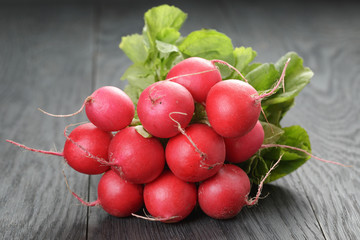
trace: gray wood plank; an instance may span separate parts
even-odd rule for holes
[[[177,224],[165,224],[130,218],[121,219],[110,216],[99,207],[87,208],[79,204],[67,191],[61,171],[64,167],[72,188],[83,197],[93,201],[97,198],[96,186],[101,176],[89,177],[71,171],[59,158],[23,151],[7,144],[0,144],[1,159],[0,168],[4,171],[0,176],[0,229],[6,239],[68,239],[233,239],[356,239],[360,233],[359,184],[359,118],[358,93],[360,89],[359,69],[360,59],[360,18],[356,11],[359,5],[323,5],[304,1],[295,4],[281,1],[272,1],[264,5],[257,2],[246,3],[222,1],[183,1],[174,3],[188,13],[189,17],[182,30],[183,35],[203,27],[214,28],[230,36],[236,46],[244,45],[253,47],[259,53],[257,60],[262,61],[275,61],[287,51],[295,50],[315,72],[313,80],[298,97],[295,106],[284,119],[283,125],[299,124],[309,131],[314,153],[325,158],[352,164],[354,168],[350,169],[321,163],[313,159],[294,173],[266,186],[262,192],[271,194],[254,207],[246,208],[235,218],[227,221],[214,220],[206,216],[198,209],[186,220]],[[122,3],[100,4],[98,9],[88,5],[71,5],[67,4],[26,6],[7,5],[0,8],[0,34],[0,139],[10,138],[35,147],[46,149],[53,148],[62,149],[64,139],[62,132],[65,124],[85,120],[83,115],[68,119],[57,119],[42,115],[35,108],[41,107],[47,110],[62,113],[73,112],[94,88],[106,85],[125,86],[119,79],[130,63],[118,47],[122,35],[141,32],[144,11],[163,1],[122,1]]]
[[[5,142],[7,138],[20,142],[33,147],[47,150],[56,149],[61,152],[64,142],[63,129],[67,124],[84,120],[83,115],[68,119],[62,119],[46,116],[38,111],[37,107],[56,113],[71,113],[80,107],[83,100],[91,91],[91,68],[93,28],[91,24],[93,8],[89,6],[55,5],[31,5],[0,6],[0,77],[1,81],[0,96],[0,137],[1,141],[0,148],[1,155],[0,166],[2,172],[0,176],[0,231],[3,239],[86,239],[87,209],[79,206],[67,189],[62,172],[63,168],[68,176],[72,188],[81,194],[87,196],[88,186],[88,176],[78,174],[68,167],[60,157],[44,155],[23,150]]]
[[[293,50],[297,52],[304,58],[304,62],[313,69],[315,75],[311,82],[297,98],[295,107],[288,114],[283,121],[284,126],[299,124],[305,128],[309,133],[314,154],[324,158],[355,166],[350,169],[317,162],[313,159],[293,174],[284,178],[289,182],[289,188],[293,190],[296,185],[297,192],[309,199],[307,203],[314,213],[313,220],[317,221],[322,234],[327,239],[356,239],[360,231],[359,195],[359,165],[360,143],[357,134],[359,130],[360,110],[356,100],[360,89],[360,82],[358,65],[360,61],[359,49],[360,37],[360,17],[355,9],[359,8],[359,3],[337,5],[336,3],[312,3],[307,2],[295,4],[280,4],[276,11],[261,11],[257,9],[256,16],[263,16],[272,21],[263,21],[262,17],[254,19],[250,17],[250,13],[244,10],[240,12],[245,19],[250,19],[259,22],[256,28],[259,33],[267,33],[266,38],[261,42],[251,40],[253,34],[245,35],[245,43],[249,45],[253,41],[264,55],[259,55],[259,59],[266,59]],[[236,26],[239,32],[244,32],[244,26],[240,24]],[[228,10],[233,12],[235,8],[229,5]],[[282,180],[275,183],[282,184]]]

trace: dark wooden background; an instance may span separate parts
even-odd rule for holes
[[[142,31],[143,15],[146,10],[163,2],[159,1],[63,1],[8,1],[0,2],[0,170],[0,238],[7,239],[359,239],[360,233],[360,136],[360,4],[351,2],[283,1],[199,1],[168,1],[189,14],[188,19],[181,31],[183,35],[201,28],[213,28],[230,36],[235,46],[252,46],[258,53],[257,61],[274,62],[288,51],[296,51],[315,74],[311,82],[296,99],[296,105],[286,116],[282,123],[286,126],[299,124],[309,132],[314,155],[351,165],[351,169],[323,163],[312,159],[294,173],[267,185],[262,192],[270,194],[255,207],[246,208],[234,219],[223,221],[211,219],[197,209],[187,220],[177,224],[166,224],[130,218],[121,219],[109,216],[100,207],[88,208],[79,204],[67,190],[62,173],[63,168],[73,190],[88,200],[96,200],[96,186],[100,176],[90,177],[76,173],[65,164],[61,158],[28,152],[6,143],[4,139],[12,139],[34,147],[61,151],[64,143],[63,129],[67,124],[85,120],[84,114],[68,119],[53,118],[38,112],[37,107],[56,113],[69,113],[75,111],[93,90],[104,85],[125,86],[119,79],[131,63],[118,47],[122,36]]]

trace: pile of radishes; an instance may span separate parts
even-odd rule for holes
[[[83,107],[90,122],[75,127],[69,135],[65,129],[66,142],[62,153],[33,149],[9,140],[8,141],[26,149],[53,155],[63,156],[68,164],[77,171],[84,174],[103,174],[98,185],[98,199],[93,202],[86,202],[74,193],[72,194],[87,206],[99,205],[109,214],[119,217],[135,216],[165,222],[177,222],[187,217],[198,203],[204,213],[213,218],[226,219],[236,216],[245,205],[252,205],[257,202],[261,187],[255,199],[250,199],[249,194],[251,185],[247,174],[236,164],[247,160],[261,148],[264,138],[264,130],[258,120],[261,112],[261,100],[272,94],[284,78],[287,62],[277,85],[267,93],[260,94],[245,80],[223,80],[219,70],[215,63],[225,63],[217,60],[210,61],[195,56],[184,60],[174,66],[169,72],[166,79],[150,85],[141,94],[136,107],[126,93],[115,87],[107,86],[99,88],[85,100]],[[145,206],[149,215],[144,216],[135,214]],[[136,110],[138,119],[134,119]],[[200,111],[195,112],[195,105]]]

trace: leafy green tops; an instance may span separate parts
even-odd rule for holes
[[[133,63],[122,76],[122,80],[128,81],[125,91],[136,105],[140,94],[148,86],[157,81],[164,80],[171,67],[182,60],[189,57],[201,57],[209,60],[216,59],[224,60],[238,69],[255,89],[260,93],[270,91],[278,80],[287,59],[291,59],[286,71],[284,89],[279,88],[274,94],[262,100],[262,105],[266,120],[263,115],[259,116],[266,133],[264,143],[274,143],[298,147],[309,152],[311,148],[309,138],[305,130],[299,126],[282,128],[280,122],[286,113],[294,104],[294,99],[309,82],[314,73],[308,68],[303,66],[303,59],[294,52],[287,53],[274,63],[265,63],[253,62],[257,54],[251,47],[234,47],[230,38],[224,34],[212,29],[203,29],[192,32],[184,38],[179,31],[188,15],[174,6],[162,5],[148,10],[144,17],[145,24],[141,35],[137,33],[123,37],[119,46]],[[259,150],[251,159],[241,165],[254,183],[258,183],[262,176],[264,176],[273,163],[282,155],[282,159],[279,165],[271,174],[267,182],[275,180],[290,173],[306,162],[309,157],[303,153],[283,148],[268,148]],[[242,79],[237,73],[224,66],[218,65],[224,79]]]

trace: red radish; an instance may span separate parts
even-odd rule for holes
[[[143,205],[143,185],[130,183],[121,178],[118,174],[111,170],[109,170],[102,176],[98,184],[98,200],[91,202],[87,202],[82,199],[76,194],[70,190],[73,195],[83,204],[87,206],[95,206],[100,205],[105,211],[111,215],[118,217],[126,217],[140,210]]]
[[[101,130],[91,123],[86,123],[78,126],[67,136],[65,128],[64,134],[67,139],[64,145],[63,152],[57,152],[47,151],[30,148],[18,143],[8,140],[7,141],[25,149],[32,151],[59,156],[63,156],[66,161],[72,168],[81,173],[88,174],[99,174],[103,173],[109,169],[107,158],[109,145],[112,138],[112,134]]]
[[[105,131],[117,131],[122,129],[129,125],[134,117],[135,109],[134,105],[128,95],[120,89],[112,86],[106,86],[98,89],[91,95],[91,100],[87,103],[85,108],[87,117],[92,123]]]
[[[165,162],[165,157],[163,145],[161,143],[158,139],[153,137],[145,138],[137,132],[136,127],[128,127],[118,132],[111,141],[108,152],[109,152],[109,161],[112,165],[112,169],[114,170],[122,177],[126,180],[137,184],[141,184],[150,182],[160,175],[164,168]]]
[[[98,128],[91,123],[87,123],[79,126],[74,129],[69,135],[65,143],[63,153],[65,158],[70,166],[77,171],[82,173],[89,174],[100,174],[104,172],[109,169],[109,167],[97,159],[102,159],[107,161],[108,148],[113,135]]]
[[[249,84],[239,80],[225,80],[214,85],[209,91],[206,102],[206,112],[211,125],[217,133],[224,137],[230,138],[242,136],[249,132],[255,125],[259,117],[261,110],[261,102],[259,98],[259,95],[255,89]]]
[[[168,223],[181,221],[185,218],[191,213],[195,206],[197,202],[197,191],[195,183],[188,183],[176,177],[171,171],[165,170],[157,179],[152,182],[145,185],[144,190],[144,198],[145,206],[148,211],[154,218],[144,218],[150,220],[156,220]]]
[[[207,94],[212,86],[218,82],[222,80],[221,74],[215,65],[211,61],[198,57],[190,57],[180,62],[170,69],[167,75],[166,79],[167,79],[180,84],[189,90],[193,97],[195,101],[201,103],[205,103]]]
[[[134,105],[128,95],[120,89],[116,87],[112,86],[104,86],[94,91],[91,95],[86,98],[81,108],[76,112],[72,114],[64,115],[56,115],[48,113],[40,109],[43,112],[51,116],[58,117],[66,117],[73,116],[77,114],[82,111],[84,107],[88,118],[94,125],[101,129],[105,131],[117,131],[122,129],[129,125],[134,117],[135,109]]]
[[[218,219],[227,219],[236,216],[245,205],[251,188],[249,179],[247,175],[240,167],[230,164],[225,164],[218,172],[215,176],[206,180],[199,185],[198,194],[198,199],[200,207],[208,216]]]
[[[276,163],[270,168],[259,184],[256,196],[253,198],[249,199],[250,187],[250,181],[246,173],[238,166],[230,164],[224,164],[223,166],[216,175],[200,183],[198,191],[198,201],[201,209],[210,217],[218,219],[228,219],[236,216],[244,206],[251,206],[257,204],[258,200],[259,200],[263,185],[266,179],[274,168],[280,163],[282,156],[280,156]]]
[[[239,137],[244,135],[250,131],[255,125],[258,120],[261,110],[261,100],[266,97],[274,93],[284,79],[286,69],[290,59],[286,62],[281,76],[277,84],[270,92],[259,95],[256,90],[248,83],[238,80],[231,79],[220,82],[214,85],[209,92],[206,101],[206,112],[211,125],[217,133],[224,137],[228,138]]]
[[[137,110],[139,119],[145,129],[154,136],[162,138],[169,138],[174,136],[179,133],[178,128],[176,123],[178,123],[184,128],[189,124],[194,112],[194,102],[191,93],[184,87],[177,83],[169,81],[161,81],[153,84],[146,88],[141,94],[138,101]],[[172,114],[174,113],[182,113],[180,114]]]
[[[166,161],[171,171],[179,178],[185,181],[194,182],[198,182],[206,179],[214,175],[222,166],[225,160],[225,144],[223,138],[216,133],[212,128],[204,124],[194,124],[187,127],[182,134],[180,134],[170,139],[167,144],[165,151],[166,155]]]
[[[264,140],[264,130],[260,122],[261,121],[257,121],[256,125],[251,131],[244,135],[239,137],[233,138],[224,138],[226,149],[226,160],[233,163],[240,163],[246,161],[258,151],[262,145]]]

